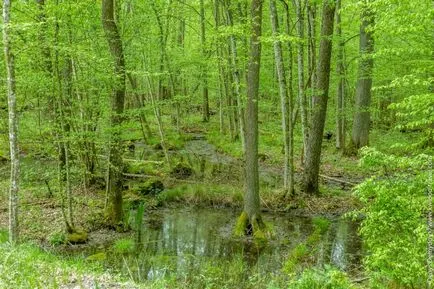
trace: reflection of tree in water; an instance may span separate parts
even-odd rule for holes
[[[210,266],[219,266],[220,270],[229,276],[235,265],[243,272],[241,278],[247,281],[250,276],[265,273],[280,272],[282,265],[286,261],[288,252],[298,244],[303,243],[307,236],[311,235],[314,229],[310,218],[302,218],[279,216],[271,216],[269,220],[276,224],[276,240],[271,240],[265,247],[260,247],[251,239],[233,239],[232,234],[233,219],[235,215],[229,211],[220,212],[199,209],[191,211],[175,210],[170,212],[149,214],[145,217],[144,241],[141,250],[132,255],[125,258],[131,265],[130,269],[139,270],[142,278],[155,279],[162,278],[169,273],[182,278],[195,278]],[[333,222],[328,231],[319,240],[315,256],[315,262],[319,264],[332,263],[341,268],[348,270],[354,262],[360,262],[360,259],[352,259],[352,254],[360,252],[360,241],[356,233],[357,225],[346,221]],[[117,259],[117,264],[121,265],[125,261]]]

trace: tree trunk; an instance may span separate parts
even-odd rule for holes
[[[254,234],[264,226],[260,214],[259,182],[258,163],[258,103],[261,44],[259,39],[261,35],[262,17],[262,0],[252,0],[251,5],[252,29],[250,43],[250,54],[248,67],[247,86],[246,128],[245,142],[246,140],[245,153],[245,171],[246,189],[244,197],[244,212],[247,222],[245,222],[245,233]]]
[[[270,0],[270,17],[274,41],[274,55],[279,87],[279,91],[281,103],[281,109],[282,117],[281,115],[283,137],[284,141],[284,185],[285,195],[289,194],[289,195],[293,194],[294,187],[293,176],[294,174],[292,161],[290,151],[290,122],[292,118],[291,108],[289,108],[289,96],[286,81],[286,76],[282,52],[282,47],[281,43],[277,38],[279,34],[279,27],[277,11],[275,0]]]
[[[246,123],[245,117],[244,106],[243,102],[241,98],[241,81],[240,72],[238,67],[238,63],[237,48],[235,36],[232,33],[229,37],[230,52],[230,56],[231,70],[233,75],[234,85],[234,92],[236,100],[236,117],[238,118],[239,126],[239,134],[243,150],[245,152],[245,121]],[[229,25],[233,27],[233,20],[232,13],[229,6],[227,9],[227,20]]]
[[[209,94],[207,78],[207,72],[206,63],[204,63],[201,70],[202,74],[202,96],[203,100],[202,107],[202,119],[205,123],[209,121]],[[206,49],[205,44],[206,46],[206,40],[205,19],[205,15],[204,0],[200,0],[200,7],[201,35],[201,39],[202,53],[203,61],[205,61],[206,57]]]
[[[344,39],[342,38],[341,17],[340,7],[341,5],[341,0],[337,0],[336,9],[337,10],[336,17],[336,24],[337,28],[336,31],[339,41],[337,60],[337,65],[338,85],[336,107],[336,148],[343,150],[345,146],[345,91],[346,87],[345,70],[345,62]]]
[[[224,128],[224,112],[223,101],[225,93],[224,82],[225,81],[224,70],[222,60],[223,57],[222,52],[222,47],[220,39],[219,31],[221,23],[220,16],[220,9],[219,0],[214,0],[214,12],[215,28],[217,36],[216,39],[216,50],[218,70],[219,94],[219,102],[218,100],[219,108],[219,130],[221,134],[224,134],[225,129]]]
[[[367,30],[372,26],[374,21],[373,14],[369,7],[367,5],[370,0],[365,0],[361,17],[360,38],[360,56],[358,72],[358,78],[356,92],[355,116],[354,117],[352,132],[352,137],[350,145],[350,151],[356,150],[364,146],[368,145],[369,139],[370,115],[371,90],[372,86],[372,72],[374,63],[373,60],[372,55],[374,48],[374,42],[372,32]]]
[[[317,7],[316,3],[307,3],[308,33],[308,66],[309,76],[310,98],[309,96],[310,102],[310,109],[315,106],[314,101],[315,92],[313,90],[317,79],[316,64],[316,17]]]
[[[7,77],[8,116],[9,121],[9,137],[11,166],[10,181],[9,198],[9,242],[13,244],[17,243],[19,235],[18,226],[18,203],[19,181],[19,167],[18,134],[18,123],[16,107],[16,97],[15,74],[14,56],[11,50],[10,19],[11,0],[3,0],[3,40]]]
[[[304,74],[304,21],[303,0],[297,0],[296,8],[296,12],[298,20],[297,25],[297,31],[299,39],[298,44],[298,53],[297,57],[298,69],[298,95],[301,111],[301,120],[303,140],[303,145],[302,162],[303,164],[306,157],[306,151],[309,135],[308,110],[308,104],[305,91]]]
[[[113,131],[111,134],[109,159],[108,163],[109,167],[109,176],[107,185],[109,189],[108,194],[110,202],[109,211],[112,225],[119,225],[122,221],[122,206],[123,172],[122,149],[120,134],[120,128],[123,118],[122,116],[124,108],[125,92],[125,64],[122,43],[114,17],[114,0],[102,0],[102,22],[106,38],[115,64],[114,71],[116,78],[116,84],[111,99],[111,124]]]
[[[308,145],[306,151],[306,156],[304,174],[304,191],[309,194],[318,193],[318,182],[320,162],[322,139],[326,116],[328,96],[329,85],[330,67],[332,47],[332,40],[334,21],[335,1],[325,0],[323,7],[319,60],[317,69],[318,77],[315,89],[316,94],[314,103],[312,119],[312,126],[309,134]]]

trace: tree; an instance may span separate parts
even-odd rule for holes
[[[248,66],[247,85],[247,99],[246,116],[245,139],[245,174],[246,190],[244,196],[244,210],[239,220],[240,226],[236,226],[238,231],[243,230],[248,234],[255,234],[263,228],[264,226],[260,213],[259,182],[258,161],[258,106],[259,80],[261,49],[261,44],[259,39],[261,35],[262,17],[262,0],[251,0],[251,22],[250,53]]]
[[[304,60],[305,56],[304,49],[304,9],[304,5],[303,0],[296,0],[296,12],[298,20],[297,23],[297,31],[299,39],[298,42],[297,65],[298,71],[298,97],[299,103],[301,110],[301,121],[303,141],[303,153],[301,157],[303,163],[305,159],[309,136],[309,127],[308,108],[308,104],[305,91],[304,68]]]
[[[370,0],[364,0],[362,4],[362,10],[360,32],[360,55],[356,93],[355,113],[354,117],[350,147],[350,152],[358,149],[364,146],[368,145],[369,140],[370,118],[370,111],[372,80],[372,72],[374,63],[372,56],[374,48],[374,41],[372,33],[372,27],[374,19],[373,14],[369,6]]]
[[[202,69],[202,95],[203,99],[202,108],[202,117],[204,122],[208,122],[209,120],[209,95],[207,75],[207,71],[206,64],[203,64]],[[201,35],[202,55],[205,61],[206,55],[206,30],[205,23],[206,25],[205,13],[204,0],[200,0],[200,9]]]
[[[3,0],[3,39],[4,51],[7,75],[7,89],[9,128],[9,140],[11,164],[10,184],[9,195],[9,241],[13,244],[18,242],[19,233],[18,228],[18,203],[19,181],[19,167],[18,134],[18,125],[16,103],[15,69],[14,58],[11,46],[11,25],[10,18],[11,0]]]
[[[346,89],[345,66],[345,43],[342,35],[341,10],[341,0],[337,0],[336,9],[336,32],[338,39],[337,66],[338,86],[336,104],[336,148],[343,150],[345,146],[345,97]]]
[[[111,126],[113,130],[111,134],[108,166],[108,171],[107,190],[110,201],[110,205],[108,207],[112,225],[118,225],[122,220],[122,204],[123,174],[122,148],[119,128],[122,122],[122,116],[124,108],[125,94],[125,63],[122,42],[114,17],[114,0],[102,0],[102,21],[103,27],[110,51],[115,63],[114,68],[114,72],[116,81],[113,93],[111,97]]]
[[[286,77],[281,42],[277,39],[279,31],[278,15],[275,0],[270,0],[270,17],[274,40],[274,55],[278,79],[279,91],[281,103],[282,124],[282,128],[284,143],[284,184],[285,194],[293,195],[294,189],[294,176],[293,153],[293,146],[292,115],[292,102],[290,98],[286,81]]]
[[[306,157],[304,171],[304,191],[310,194],[318,192],[318,182],[322,142],[327,109],[330,70],[331,64],[332,41],[331,37],[333,33],[335,5],[335,1],[326,0],[323,5],[320,48],[319,53],[319,59],[317,69],[317,82],[315,86],[315,98],[312,117],[311,127],[308,140],[308,144],[306,150]]]

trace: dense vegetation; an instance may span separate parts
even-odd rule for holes
[[[0,288],[13,288],[149,288],[430,288],[432,281],[432,174],[434,146],[434,7],[432,1],[410,0],[124,0],[42,0],[20,1],[3,0],[3,51],[0,92],[0,188]],[[183,234],[168,219],[204,209],[237,216],[223,224],[198,217],[190,229],[192,253],[184,256],[176,239]],[[342,219],[358,227],[362,247],[356,247],[363,260],[343,264],[345,249],[329,252],[327,241],[333,233],[342,244],[353,242]],[[261,267],[264,258],[275,258],[279,254],[279,264]],[[209,235],[197,242],[204,230]]]

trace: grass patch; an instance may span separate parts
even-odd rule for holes
[[[239,189],[229,185],[203,184],[183,184],[178,186],[168,189],[161,193],[158,197],[161,203],[164,204],[175,202],[186,202],[195,205],[201,204],[203,205],[232,207],[233,206],[240,206],[242,203],[243,194]]]

